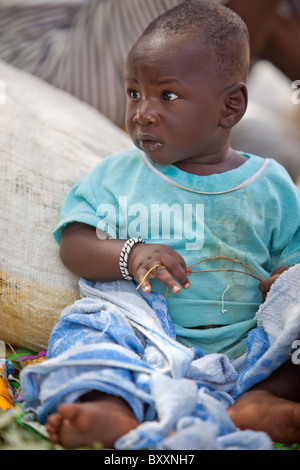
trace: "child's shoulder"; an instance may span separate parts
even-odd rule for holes
[[[136,165],[140,165],[141,161],[141,156],[140,151],[136,148],[130,148],[120,152],[106,156],[99,163],[91,172],[102,172],[106,170],[112,171],[115,167],[119,172],[126,169],[133,169]]]
[[[269,179],[274,180],[277,184],[280,180],[283,184],[284,182],[289,186],[295,186],[295,185],[287,169],[280,163],[276,160],[271,158],[268,159],[268,164],[266,168],[266,175]]]
[[[293,181],[286,168],[280,163],[276,160],[272,158],[265,158],[252,154],[244,154],[251,160],[259,167],[264,169],[261,173],[261,176],[267,178],[271,181],[274,179],[274,181],[278,182],[278,180],[286,181],[289,185],[290,184],[294,185]]]
[[[265,204],[268,198],[273,201],[275,200],[279,203],[295,201],[299,206],[300,200],[300,193],[299,189],[292,179],[286,168],[276,160],[271,158],[254,157],[266,162],[264,169],[259,178],[257,179],[258,183],[257,187],[260,193],[263,191]]]

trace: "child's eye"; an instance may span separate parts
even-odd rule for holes
[[[165,101],[172,101],[177,99],[178,97],[179,96],[175,93],[169,91],[165,91],[161,94],[161,98]]]
[[[140,98],[140,94],[137,90],[133,89],[129,89],[127,93],[130,98],[134,100],[138,99]]]

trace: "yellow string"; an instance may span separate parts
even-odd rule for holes
[[[148,271],[144,276],[140,283],[139,284],[136,288],[136,290],[138,290],[144,281],[151,272],[151,271],[157,267],[161,267],[165,269],[166,269],[165,266],[164,266],[160,264],[158,264],[154,265],[152,268],[151,267]]]
[[[231,260],[232,261],[238,263],[242,265],[248,269],[253,273],[252,276],[259,280],[264,280],[264,279],[261,274],[258,273],[257,270],[253,270],[256,269],[252,267],[252,268],[247,265],[239,260],[234,259],[230,257],[222,256],[215,256],[217,257],[206,258],[189,266],[189,268],[208,260],[223,259]],[[239,271],[237,271],[229,269],[225,271],[239,272],[241,273],[250,275],[250,273]],[[192,273],[202,272],[221,271],[219,270],[213,270],[209,271],[192,271]]]
[[[260,272],[259,274],[259,271],[251,265],[250,265],[257,274],[261,280],[265,280],[265,276],[264,278]]]
[[[205,261],[211,260],[222,259],[226,259],[240,264],[247,268],[252,273],[231,269],[221,269],[207,270],[203,270],[191,271],[191,274],[195,273],[216,272],[224,271],[227,272],[234,272],[243,274],[251,276],[260,281],[265,279],[251,264],[251,267],[239,260],[234,259],[230,257],[222,256],[215,256],[217,257],[206,258],[195,263],[187,267],[189,269]],[[156,264],[156,265],[149,269],[147,273],[144,276],[142,280],[139,284],[136,289],[138,290],[141,286],[144,281],[151,272],[151,271],[157,267],[165,268],[166,267],[160,264]]]
[[[248,275],[258,280],[262,280],[261,278],[257,277],[257,276],[247,272],[243,271],[236,270],[230,269],[216,269],[212,270],[205,270],[193,271],[190,273],[199,273],[216,272],[222,272],[220,271],[227,272],[234,272]]]

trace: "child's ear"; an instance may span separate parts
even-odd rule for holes
[[[247,108],[248,100],[248,93],[246,85],[242,82],[238,82],[224,90],[224,97],[222,109],[220,119],[219,126],[224,129],[229,129],[236,125],[241,119],[245,113]]]

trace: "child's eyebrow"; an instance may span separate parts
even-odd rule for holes
[[[172,77],[168,78],[156,79],[152,80],[151,83],[151,84],[159,86],[161,85],[172,84],[180,84],[180,82],[176,79]]]
[[[138,80],[134,77],[131,75],[127,73],[127,74],[124,75],[124,81],[129,81],[133,82],[138,83]]]
[[[158,86],[170,84],[182,84],[175,78],[171,77],[168,77],[160,79],[155,79],[151,80],[151,84]],[[135,77],[128,73],[124,75],[124,81],[130,81],[136,83],[138,83],[138,81]]]

